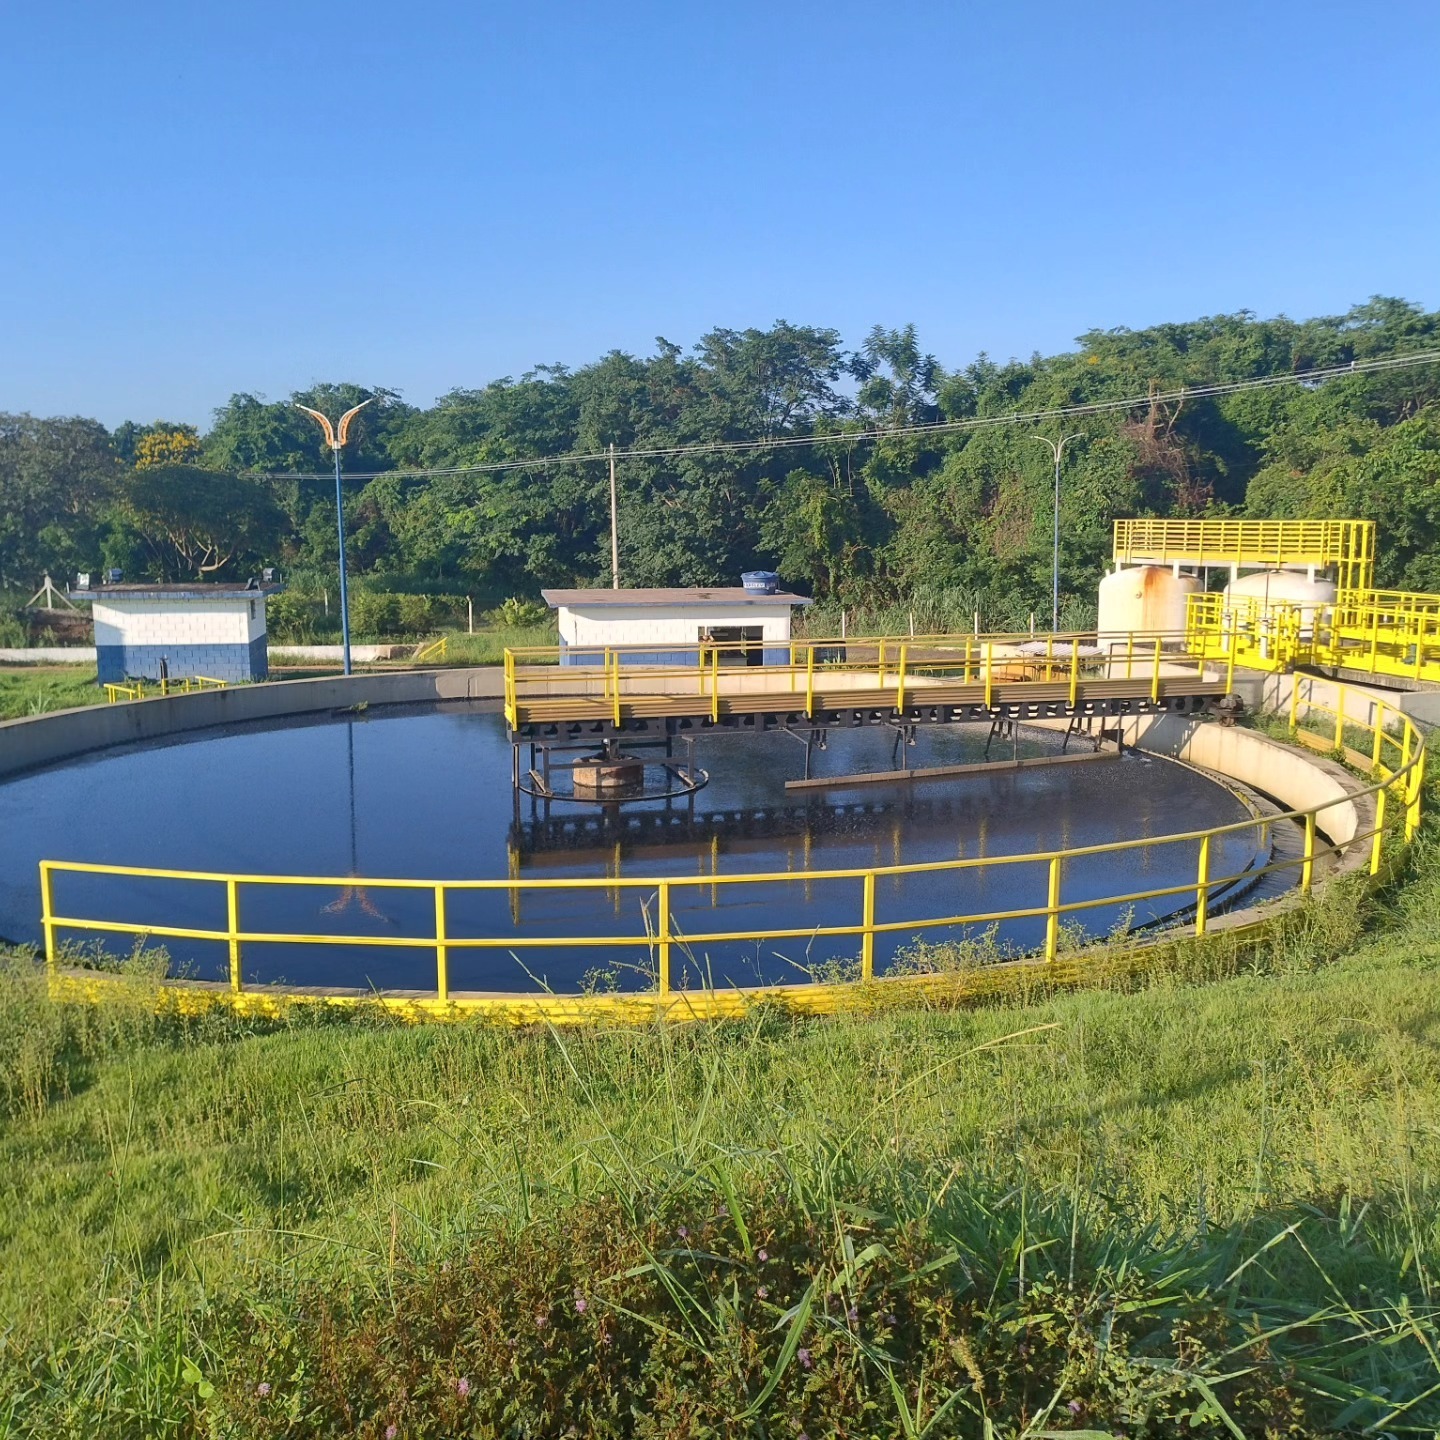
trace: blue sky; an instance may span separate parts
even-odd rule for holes
[[[414,403],[547,362],[583,363],[612,348],[648,353],[657,334],[689,346],[708,328],[789,321],[834,326],[854,345],[872,324],[917,323],[924,345],[948,365],[1064,348],[1086,328],[1147,324],[1227,311],[1334,313],[1379,292],[1440,305],[1439,7],[1430,0],[1349,3],[932,3],[781,0],[710,3],[320,3],[10,0],[0,12],[0,133],[6,137],[0,248],[0,409],[199,422],[238,389],[278,397],[320,378],[394,386]]]

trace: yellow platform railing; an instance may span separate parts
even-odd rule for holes
[[[423,664],[446,659],[448,651],[448,637],[443,635],[436,640],[417,649],[412,658],[412,663]]]
[[[1364,590],[1373,585],[1376,532],[1374,521],[1346,519],[1177,519],[1143,518],[1115,521],[1113,555],[1117,565],[1172,564],[1221,567],[1290,566],[1333,568],[1341,590]]]
[[[1263,602],[1257,597],[1235,597],[1227,602],[1219,593],[1195,594],[1188,599],[1186,649],[1207,660],[1278,672],[1306,665],[1410,682],[1440,683],[1440,596],[1405,592],[1362,591],[1343,593],[1336,601],[1323,603]]]
[[[847,869],[653,878],[604,877],[549,879],[434,880],[272,875],[179,870],[47,860],[39,866],[45,956],[54,976],[63,958],[65,937],[123,935],[139,941],[181,939],[222,943],[228,954],[230,996],[247,993],[242,964],[246,946],[281,944],[340,950],[350,946],[433,950],[436,1001],[451,1001],[450,958],[458,952],[570,947],[647,952],[655,969],[658,999],[671,996],[672,949],[726,943],[828,937],[852,938],[858,942],[861,983],[873,979],[877,935],[985,926],[1012,920],[1042,918],[1046,925],[1040,955],[1052,962],[1060,951],[1064,921],[1094,909],[1178,896],[1193,898],[1195,933],[1206,933],[1213,896],[1227,887],[1274,872],[1295,871],[1300,891],[1312,888],[1317,860],[1329,847],[1318,835],[1317,816],[1356,797],[1375,796],[1375,818],[1349,842],[1369,845],[1369,869],[1373,875],[1381,869],[1390,803],[1400,808],[1406,842],[1419,826],[1426,753],[1425,737],[1403,713],[1367,695],[1363,714],[1353,714],[1343,686],[1334,707],[1305,694],[1303,678],[1294,686],[1290,726],[1314,747],[1341,750],[1373,771],[1371,783],[1320,805],[1183,833],[1023,854]],[[241,900],[250,889],[335,889],[346,895],[359,888],[425,891],[433,896],[434,926],[423,933],[370,935],[274,932],[246,927]],[[513,906],[526,891],[571,892],[596,890],[639,894],[647,917],[645,934],[616,935],[583,933],[534,936],[459,934],[451,922],[451,899],[464,892],[487,891],[508,893]],[[709,887],[712,897],[730,886],[781,887],[797,882],[844,882],[854,886],[855,918],[811,927],[681,932],[674,919],[675,896]],[[227,921],[222,928],[156,924],[67,913],[56,906],[56,876],[79,874],[181,882],[221,892]],[[876,888],[890,877],[983,869],[1018,875],[1022,866],[1045,867],[1044,903],[936,917],[879,918]],[[1087,857],[1122,854],[1161,845],[1194,845],[1197,859],[1193,882],[1068,901],[1064,893],[1066,865]],[[1226,874],[1212,873],[1217,840],[1249,831],[1264,832],[1289,821],[1303,831],[1302,853]],[[1367,735],[1365,753],[1345,749],[1353,731]],[[1306,728],[1320,721],[1322,734]]]
[[[1157,701],[1167,679],[1229,680],[1234,665],[1222,652],[1195,647],[1195,631],[1097,632],[1092,630],[1037,636],[1023,632],[814,638],[771,644],[630,645],[615,647],[507,647],[504,659],[504,713],[512,730],[518,727],[524,706],[564,697],[590,701],[619,726],[625,700],[639,696],[691,696],[718,721],[721,703],[749,694],[788,695],[813,717],[817,691],[860,687],[897,711],[924,700],[926,690],[940,683],[984,686],[984,705],[991,706],[996,685],[1031,681],[1067,684],[1069,703],[1077,702],[1081,686],[1093,680],[1131,680]],[[779,663],[744,664],[736,661],[779,651],[787,658]],[[1212,672],[1207,663],[1212,652],[1221,662]]]

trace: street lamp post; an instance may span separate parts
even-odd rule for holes
[[[345,529],[343,509],[341,454],[347,440],[349,427],[355,415],[376,397],[372,396],[343,414],[336,427],[322,412],[296,402],[296,406],[316,420],[322,427],[334,458],[339,560],[339,600],[342,627],[343,669],[346,677],[352,673],[345,544]]]
[[[1063,436],[1058,443],[1038,434],[1029,437],[1046,445],[1052,452],[1054,461],[1053,540],[1052,565],[1052,633],[1058,632],[1059,604],[1060,493],[1061,477],[1061,462],[1064,446],[1070,441],[1082,438],[1080,433]]]

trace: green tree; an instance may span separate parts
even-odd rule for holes
[[[110,434],[98,422],[74,417],[41,418],[0,413],[0,586],[33,589],[44,571],[60,576],[91,567],[98,558],[104,514],[122,470],[112,448]]]
[[[118,498],[118,514],[141,540],[150,559],[152,572],[160,579],[213,576],[227,567],[234,573],[244,566],[254,566],[274,557],[284,531],[285,517],[263,482],[232,474],[183,465],[163,465],[134,470],[121,485]]]

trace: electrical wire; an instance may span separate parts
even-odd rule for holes
[[[1021,412],[951,421],[740,440],[699,442],[667,446],[580,452],[463,466],[346,472],[346,481],[367,481],[384,478],[408,481],[514,471],[567,465],[639,459],[650,460],[696,455],[735,453],[928,436],[1102,414],[1293,384],[1319,384],[1342,376],[1392,371],[1440,362],[1440,349],[1237,381],[1182,387],[1177,390]],[[329,472],[266,472],[263,478],[291,480],[329,480]]]

